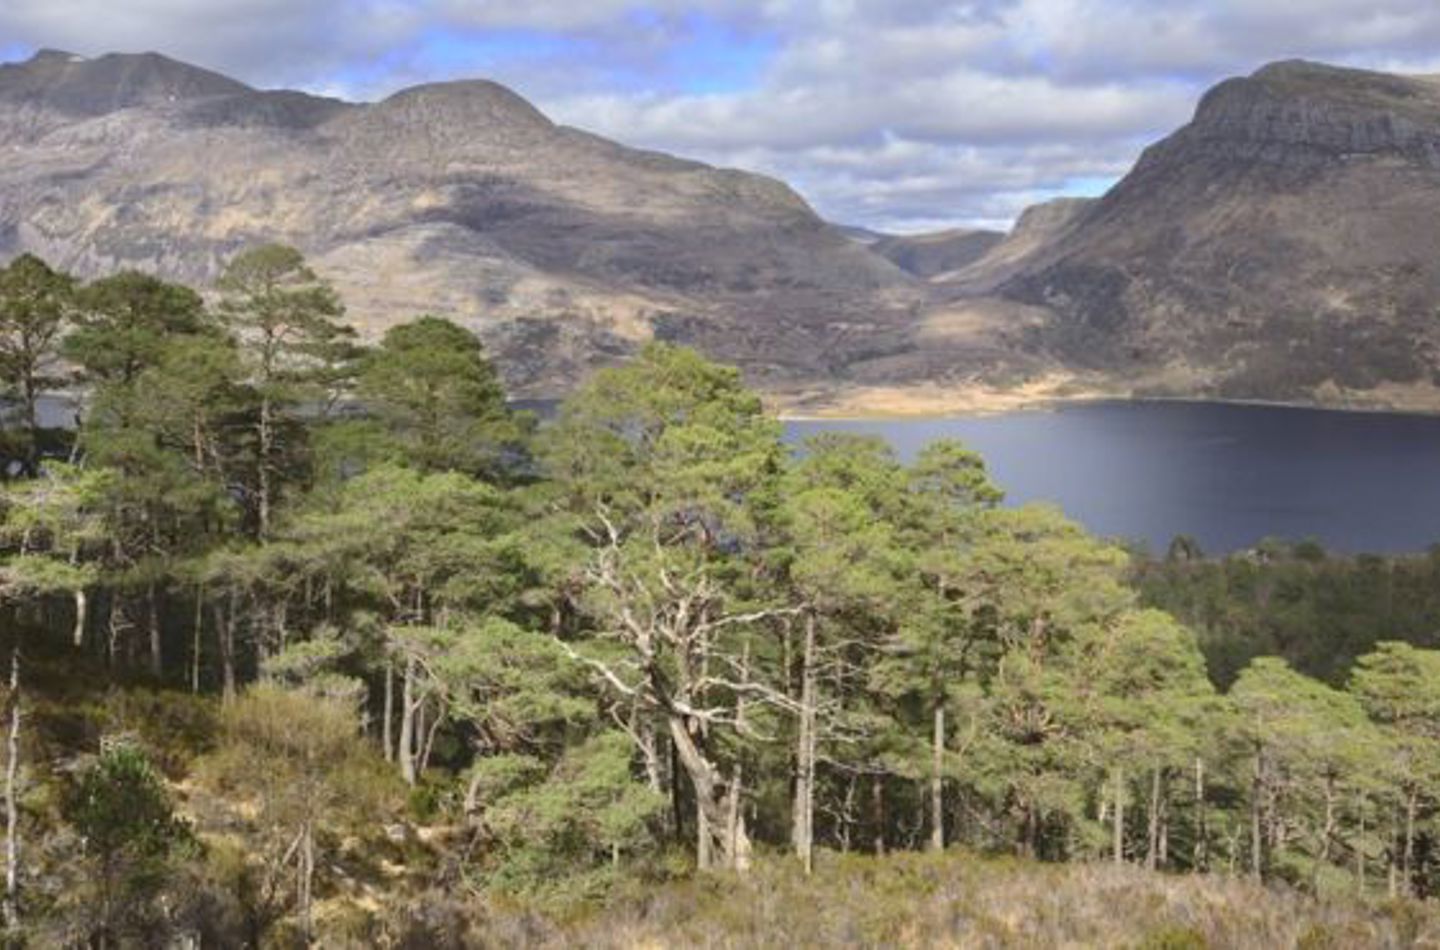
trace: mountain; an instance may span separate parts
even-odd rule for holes
[[[849,363],[894,346],[924,301],[913,278],[824,222],[786,184],[767,178],[629,148],[552,122],[517,94],[495,83],[476,81],[421,85],[374,104],[353,104],[290,91],[264,91],[156,54],[83,57],[47,50],[26,62],[0,67],[0,134],[8,149],[0,174],[0,259],[29,250],[85,277],[131,266],[208,287],[230,255],[253,242],[281,241],[299,246],[344,295],[353,321],[370,334],[425,312],[448,316],[477,330],[492,347],[517,394],[548,395],[565,390],[593,365],[615,360],[654,336],[693,343],[722,359],[742,363],[761,384],[843,376]]]
[[[1305,62],[1282,62],[1224,82],[1205,95],[1189,125],[1147,150],[1129,175],[1097,202],[1081,207],[1062,227],[1001,267],[993,256],[974,265],[951,292],[989,293],[1011,303],[1042,308],[1051,315],[1026,345],[1074,372],[1093,374],[1128,392],[1440,408],[1440,80],[1344,69]]]
[[[984,257],[1006,238],[1005,234],[988,230],[954,229],[926,234],[899,236],[882,236],[870,244],[871,250],[889,260],[906,272],[923,279],[928,279],[963,269]]]
[[[981,293],[991,291],[1025,269],[1026,265],[1063,238],[1094,202],[1086,198],[1060,198],[1030,207],[1023,211],[1010,232],[990,242],[983,253],[933,275],[939,283],[949,288]]]
[[[38,119],[63,116],[82,118],[102,116],[123,109],[187,99],[244,94],[254,91],[244,84],[212,72],[175,62],[157,54],[125,56],[109,55],[94,60],[57,50],[41,50],[26,64],[0,64],[0,104],[15,113],[28,114]]]
[[[831,224],[837,231],[854,242],[867,246],[871,246],[891,236],[865,227],[840,224]]]
[[[1285,61],[1222,83],[1203,97],[1191,123],[1146,151],[1131,173],[1100,199],[1063,199],[1026,211],[1009,235],[964,231],[901,237],[827,224],[787,185],[769,178],[634,149],[553,122],[514,92],[484,80],[423,85],[368,105],[249,85],[156,54],[85,57],[45,50],[26,62],[0,66],[0,258],[31,250],[85,277],[131,266],[208,287],[231,254],[258,241],[296,244],[345,296],[351,318],[368,336],[425,312],[449,317],[481,333],[518,396],[563,394],[592,367],[619,360],[649,338],[684,342],[745,369],[750,379],[792,408],[819,411],[947,411],[1085,394],[1176,395],[1440,409],[1440,81]]]

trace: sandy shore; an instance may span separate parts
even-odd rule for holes
[[[871,419],[991,415],[1022,411],[1051,409],[1067,405],[1111,401],[1201,403],[1366,413],[1383,413],[1432,416],[1440,413],[1440,387],[1387,387],[1364,393],[1320,392],[1314,400],[1272,400],[1205,396],[1161,396],[1082,383],[1073,377],[1049,376],[1009,388],[978,386],[937,386],[855,387],[832,391],[814,391],[773,394],[766,401],[782,420]]]
[[[885,387],[856,387],[827,392],[805,392],[778,394],[768,400],[774,410],[785,420],[859,418],[896,418],[959,415],[989,415],[1031,409],[1041,409],[1063,404],[1128,398],[1128,393],[1078,386],[1072,377],[1042,377],[1016,387],[1002,388],[979,386],[950,387],[929,385]]]

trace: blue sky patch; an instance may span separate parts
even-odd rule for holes
[[[1080,177],[1067,179],[1064,186],[1062,193],[1066,195],[1078,197],[1100,197],[1110,190],[1119,179],[1115,177]]]
[[[678,91],[696,94],[737,92],[756,87],[783,44],[778,36],[761,32],[743,32],[711,17],[693,14],[685,18],[683,37],[668,54],[668,70]]]

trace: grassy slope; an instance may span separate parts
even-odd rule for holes
[[[1235,948],[1341,948],[1435,946],[1440,939],[1440,913],[1416,902],[1316,901],[1293,892],[1266,888],[1239,878],[1167,876],[1105,865],[1046,865],[952,853],[941,856],[902,854],[884,858],[854,857],[823,860],[811,880],[801,878],[790,861],[770,858],[745,880],[705,877],[620,897],[604,909],[564,922],[528,914],[493,913],[469,939],[488,945],[563,947],[784,947],[855,946]]]
[[[881,858],[820,853],[815,876],[805,879],[791,858],[767,855],[749,877],[694,876],[663,883],[626,877],[603,906],[557,912],[475,896],[451,873],[441,873],[439,856],[417,841],[405,846],[355,838],[328,857],[317,914],[326,946],[598,948],[908,946],[977,947],[1129,947],[1162,950],[1201,948],[1342,948],[1440,946],[1440,906],[1411,901],[1357,900],[1337,896],[1320,902],[1287,889],[1262,887],[1242,878],[1161,875],[1126,866],[1038,863],[952,851],[942,856],[900,853]],[[136,689],[99,689],[100,675],[75,675],[74,665],[55,662],[41,652],[29,663],[30,715],[26,742],[29,761],[56,764],[96,747],[100,733],[131,732],[173,777],[186,774],[195,755],[211,744],[215,701]],[[208,806],[223,806],[187,782],[182,810],[212,844],[219,824]],[[28,806],[35,834],[55,822],[53,794],[38,786]],[[380,836],[383,820],[365,829]],[[1343,875],[1331,883],[1347,887]]]

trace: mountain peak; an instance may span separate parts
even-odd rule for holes
[[[1291,59],[1279,60],[1262,65],[1251,74],[1252,79],[1278,79],[1298,77],[1329,76],[1351,72],[1364,72],[1301,58],[1291,58]]]
[[[1440,114],[1440,95],[1434,82],[1424,77],[1415,77],[1333,65],[1305,60],[1293,59],[1267,64],[1248,76],[1226,80],[1213,88],[1202,98],[1196,118],[1273,108],[1276,103],[1308,103],[1353,114],[1374,114],[1383,112],[1428,122]]]
[[[1100,368],[1142,391],[1380,405],[1397,399],[1433,404],[1439,396],[1429,359],[1440,339],[1433,316],[1440,271],[1435,222],[1440,215],[1440,89],[1420,78],[1293,60],[1271,64],[1247,76],[1226,80],[1207,93],[1191,123],[1147,150],[1133,171],[998,289],[1011,301],[1050,308],[1056,316],[1040,342],[1066,364]]]
[[[84,62],[86,58],[70,52],[48,48],[43,48],[35,52],[27,64],[35,65],[75,63]]]
[[[1179,148],[1192,150],[1202,142],[1208,150],[1228,153],[1231,158],[1249,157],[1269,163],[1316,169],[1350,156],[1387,154],[1440,168],[1440,87],[1423,79],[1291,59],[1267,65],[1246,77],[1229,79],[1212,88],[1200,101],[1193,123],[1148,151],[1138,167],[1148,169],[1156,152]]]
[[[470,124],[523,126],[550,128],[554,124],[530,102],[509,88],[489,80],[458,80],[419,85],[399,91],[380,103],[379,108],[388,112],[397,110],[416,113],[419,118]]]
[[[1252,74],[1249,80],[1263,83],[1276,91],[1295,93],[1318,92],[1331,97],[1362,96],[1397,99],[1408,99],[1429,94],[1430,88],[1423,78],[1334,65],[1299,59],[1293,59],[1269,63]]]
[[[193,99],[250,92],[249,86],[220,74],[154,53],[128,54],[111,53],[93,59],[60,50],[43,49],[25,63],[0,65],[0,101],[31,105],[73,115],[96,116],[144,104]]]

